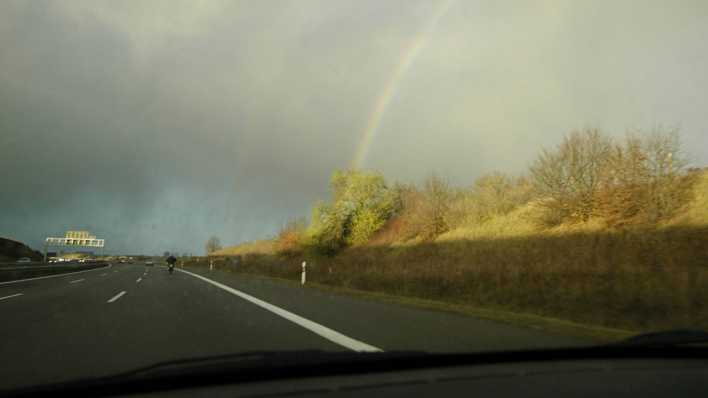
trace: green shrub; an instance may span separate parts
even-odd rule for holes
[[[316,250],[323,253],[332,254],[347,246],[366,243],[396,212],[400,208],[397,190],[389,188],[381,174],[355,171],[337,171],[332,176],[331,185],[333,192],[333,199],[331,204],[321,203],[313,209],[312,220],[307,232],[309,244]]]

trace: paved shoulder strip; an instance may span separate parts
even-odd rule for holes
[[[22,279],[10,281],[0,282],[0,285],[3,285],[19,283],[29,281],[67,276],[72,275],[99,270],[103,270],[112,266],[112,264],[108,264],[107,266],[86,270],[67,273],[63,273],[38,277]]]
[[[222,289],[254,304],[298,325],[324,338],[337,344],[352,350],[360,352],[381,352],[381,349],[351,338],[331,329],[302,317],[286,310],[266,302],[248,294],[202,276],[182,269],[175,269],[178,271],[194,277]]]

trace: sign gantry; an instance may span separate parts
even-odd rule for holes
[[[86,231],[67,231],[64,237],[46,237],[44,245],[44,261],[47,262],[47,251],[48,247],[80,247],[99,248],[103,249],[105,246],[105,240],[96,238],[95,236]]]

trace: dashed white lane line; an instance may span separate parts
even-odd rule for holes
[[[182,269],[177,269],[177,271],[187,274],[220,288],[277,315],[306,329],[330,341],[354,351],[363,352],[382,352],[380,348],[362,342],[349,337],[329,328],[269,303],[248,294],[202,276]]]
[[[101,274],[101,276],[106,276],[107,274],[108,273],[105,273]]]
[[[75,280],[68,282],[72,284],[75,283],[81,282],[85,280],[86,279],[77,279],[79,280]]]
[[[107,301],[107,303],[112,303],[119,299],[125,294],[126,294],[126,291],[121,291],[121,292],[117,294]]]
[[[60,277],[63,277],[71,275],[99,270],[105,267],[97,268],[86,270],[74,272],[38,277],[24,279],[2,282],[0,282],[0,285],[4,285],[18,283],[28,281],[44,279]],[[108,264],[108,268],[112,267],[112,264]]]
[[[141,282],[142,278],[143,277],[139,277],[136,281],[136,283],[137,283]]]
[[[0,300],[10,299],[11,298],[21,296],[24,294],[22,293],[19,293],[11,295],[8,296],[0,297]]]

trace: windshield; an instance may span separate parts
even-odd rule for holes
[[[650,331],[708,329],[708,136],[705,125],[708,102],[708,3],[687,1],[381,1],[0,1],[0,297],[0,375],[0,389],[111,375],[167,361],[246,353],[421,351],[431,353],[467,353],[596,346]]]

